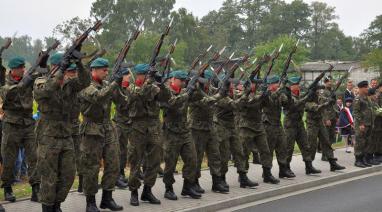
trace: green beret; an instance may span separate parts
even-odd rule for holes
[[[149,64],[137,64],[134,68],[134,72],[137,74],[146,74],[149,70],[149,66],[150,68]]]
[[[91,63],[90,67],[93,68],[100,68],[109,67],[109,61],[107,60],[108,59],[102,58],[101,57],[96,59]]]
[[[63,57],[63,53],[56,53],[52,55],[49,59],[51,65],[59,65],[59,64]]]
[[[77,69],[76,63],[75,65],[74,63],[70,65],[66,70],[67,71],[76,71]]]
[[[181,70],[177,70],[175,71],[174,71],[170,73],[170,77],[172,77],[182,80],[186,80],[188,77],[188,73],[185,71]]]
[[[271,76],[267,78],[267,84],[271,84],[278,83],[280,81],[280,77],[276,75],[272,76]]]
[[[302,78],[303,77],[298,76],[294,76],[287,79],[289,80],[287,82],[291,85],[295,85],[299,84]]]
[[[208,69],[204,71],[204,78],[209,80],[212,79],[214,74],[212,70]]]
[[[15,69],[21,67],[21,66],[25,66],[25,59],[23,57],[17,56],[12,58],[11,58],[8,63],[8,67],[11,69]]]

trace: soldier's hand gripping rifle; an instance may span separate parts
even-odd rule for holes
[[[210,45],[206,50],[195,58],[191,65],[189,69],[190,72],[194,70],[199,62],[206,56],[211,49],[212,47],[212,45]]]
[[[219,89],[219,93],[222,95],[225,95],[227,92],[229,88],[230,84],[230,79],[233,78],[234,78],[234,74],[237,69],[238,69],[240,65],[248,61],[250,54],[246,54],[242,59],[234,63],[234,65],[230,68],[229,72],[225,75],[222,81],[221,85]]]
[[[284,83],[286,81],[287,77],[287,72],[289,68],[290,64],[292,60],[293,55],[296,53],[298,45],[300,40],[298,40],[292,50],[289,54],[287,60],[285,62],[284,67],[282,73],[280,77],[280,83],[278,84]]]
[[[102,19],[97,21],[93,26],[89,28],[84,32],[77,38],[69,49],[64,53],[63,58],[60,63],[60,65],[52,69],[48,75],[50,77],[54,76],[56,72],[60,70],[63,71],[67,69],[70,65],[70,60],[73,59],[81,59],[83,56],[81,52],[80,52],[83,42],[87,39],[89,35],[92,31],[96,32],[100,29],[102,25],[106,20],[108,18],[109,14]]]
[[[162,33],[161,36],[157,42],[152,54],[152,56],[149,63],[149,70],[147,74],[145,76],[145,80],[148,74],[150,77],[154,77],[156,73],[156,69],[155,68],[157,60],[157,58],[159,54],[163,43],[166,36],[168,36],[170,30],[172,26],[173,21],[173,17],[165,29]]]
[[[137,39],[140,34],[143,27],[144,21],[142,21],[140,25],[137,28],[129,37],[124,46],[119,53],[112,70],[112,75],[111,73],[110,81],[113,81],[117,79],[122,77],[121,68],[122,65],[125,58],[131,47],[133,42]]]
[[[335,67],[331,64],[329,64],[329,68],[324,71],[318,76],[315,79],[309,86],[307,92],[301,97],[303,98],[307,96],[308,94],[315,93],[317,91],[319,83],[325,75],[328,72],[332,71],[334,68]]]

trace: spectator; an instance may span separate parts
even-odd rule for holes
[[[376,79],[371,79],[370,84],[370,88],[376,88],[378,84],[378,80]]]
[[[350,146],[354,145],[355,138],[354,133],[353,127],[354,129],[354,122],[352,114],[352,104],[353,100],[352,98],[348,98],[346,99],[345,100],[345,105],[340,112],[340,114],[337,126],[340,130],[341,132],[342,140],[345,144],[347,153],[351,153]]]
[[[354,92],[353,91],[354,85],[353,87],[353,82],[354,81],[350,80],[347,82],[346,89],[344,95],[344,99],[346,99],[350,98],[354,100],[355,96]]]
[[[358,87],[354,87],[353,90],[354,96],[356,97],[359,93],[359,88]]]

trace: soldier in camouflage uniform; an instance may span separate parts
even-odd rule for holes
[[[256,94],[256,83],[251,83],[246,89],[240,98],[236,100],[238,108],[237,110],[240,122],[239,123],[239,138],[241,143],[247,142],[251,145],[255,145],[260,153],[260,157],[261,163],[263,167],[263,180],[265,183],[278,184],[280,181],[273,176],[271,172],[273,158],[268,146],[266,132],[261,118],[262,110],[268,94],[268,92],[266,91],[260,94]],[[267,86],[265,84],[260,88],[264,89],[263,86]]]
[[[336,162],[337,158],[334,158],[333,150],[331,147],[331,143],[329,142],[328,133],[323,123],[322,114],[324,110],[328,107],[332,106],[335,99],[331,98],[325,98],[321,96],[321,98],[319,101],[318,90],[316,93],[311,95],[312,97],[306,104],[305,109],[307,113],[306,119],[307,129],[307,138],[310,148],[309,152],[312,160],[314,160],[317,149],[318,143],[317,138],[319,139],[322,147],[322,153],[327,157],[330,164],[330,170],[333,171],[345,169],[345,167],[341,166]]]
[[[287,163],[289,168],[292,159],[295,145],[296,142],[302,154],[303,161],[305,162],[305,169],[307,175],[312,174],[317,174],[322,172],[312,166],[312,159],[309,151],[310,147],[307,141],[307,135],[304,122],[303,120],[305,104],[311,97],[309,94],[304,97],[301,97],[300,92],[300,85],[301,77],[292,77],[288,79],[288,83],[290,86],[290,95],[282,94],[281,99],[282,104],[284,108],[284,126],[286,135]]]
[[[0,87],[4,86],[5,83],[6,69],[2,64],[2,59],[0,54]],[[2,121],[4,113],[3,114],[2,105],[2,100],[0,95],[0,150],[1,148],[2,129]],[[3,162],[1,154],[1,150],[0,152],[0,166],[2,166]],[[0,205],[0,212],[5,212],[5,210],[1,204]]]
[[[34,88],[34,96],[39,106],[39,110],[41,114],[37,128],[42,129],[39,136],[38,147],[38,164],[41,177],[40,200],[42,204],[43,212],[47,211],[61,211],[60,205],[65,199],[73,183],[75,175],[75,164],[72,134],[72,124],[70,121],[70,115],[77,93],[89,85],[90,81],[89,73],[83,66],[81,62],[76,59],[76,63],[78,71],[78,78],[72,79],[70,74],[68,75],[66,70],[58,70],[54,76],[47,76],[39,78],[35,81]],[[67,64],[70,62],[66,59],[61,62]]]
[[[29,183],[32,187],[32,196],[31,201],[38,201],[37,193],[38,193],[40,181],[36,168],[37,159],[36,150],[37,146],[34,134],[35,122],[32,117],[33,109],[33,81],[36,75],[31,76],[27,75],[24,76],[25,68],[25,62],[24,58],[19,57],[15,57],[10,60],[8,65],[10,69],[6,79],[6,84],[1,88],[0,95],[3,102],[2,108],[4,112],[3,122],[1,151],[3,158],[3,172],[1,177],[3,184],[5,200],[15,202],[15,197],[13,194],[11,185],[14,183],[14,174],[15,162],[20,148],[25,148],[26,158],[28,166]],[[40,65],[40,66],[46,70],[46,66],[47,56]],[[42,71],[36,70],[37,74]]]
[[[273,158],[273,152],[275,152],[279,166],[279,178],[294,178],[295,174],[291,170],[288,165],[287,160],[287,151],[286,147],[285,133],[283,127],[281,123],[281,115],[282,109],[281,100],[281,96],[285,90],[285,83],[283,82],[279,88],[280,77],[275,75],[268,78],[268,89],[271,93],[267,97],[263,109],[263,120],[265,129],[267,136],[267,140],[270,152],[271,152]]]
[[[368,81],[362,81],[358,83],[359,93],[356,97],[353,104],[353,112],[355,133],[356,141],[354,149],[355,151],[355,166],[364,168],[372,165],[368,163],[366,152],[367,154],[366,149],[367,145],[371,142],[371,134],[374,122],[374,116],[373,112],[372,103],[368,98]]]
[[[131,120],[131,131],[129,139],[128,156],[128,162],[130,165],[129,188],[131,192],[130,204],[134,206],[139,206],[138,194],[138,190],[141,184],[138,175],[142,160],[145,156],[149,159],[145,164],[147,167],[144,173],[144,186],[141,198],[142,201],[148,201],[152,204],[160,204],[160,201],[152,194],[151,189],[154,186],[160,164],[161,155],[160,154],[161,143],[159,139],[160,128],[159,111],[160,111],[159,102],[166,102],[169,95],[166,90],[157,86],[152,76],[147,76],[149,71],[150,66],[147,64],[139,64],[134,67],[135,77],[135,82],[131,83],[127,93],[127,97],[129,108],[129,116]]]
[[[378,143],[376,142],[379,140],[375,139],[375,138],[373,134],[377,126],[376,126],[377,114],[380,114],[380,110],[378,113],[378,107],[379,109],[378,102],[378,98],[376,90],[376,88],[370,88],[368,91],[369,100],[370,100],[372,107],[374,120],[370,138],[370,142],[366,145],[366,162],[372,165],[379,165],[380,163],[374,156],[375,152],[377,151],[377,147]]]
[[[236,105],[234,99],[234,85],[230,84],[229,95],[223,93],[224,97],[218,100],[214,106],[213,121],[213,127],[218,141],[221,160],[221,164],[220,173],[223,180],[226,184],[226,174],[228,171],[228,163],[232,155],[234,160],[235,166],[239,175],[239,182],[241,188],[258,186],[258,183],[252,181],[247,177],[246,158],[243,148],[243,144],[238,138],[236,129],[235,124]]]
[[[95,200],[95,195],[98,191],[98,178],[101,160],[103,160],[104,167],[102,181],[101,180],[102,190],[102,198],[100,208],[104,209],[107,208],[113,211],[118,211],[123,210],[122,206],[117,205],[112,197],[112,192],[114,189],[116,181],[119,175],[119,145],[115,137],[115,129],[112,124],[110,118],[110,113],[112,97],[112,92],[117,89],[122,79],[122,76],[109,84],[104,80],[108,73],[108,68],[109,64],[107,59],[102,58],[97,58],[90,66],[92,79],[90,85],[82,91],[79,96],[81,105],[81,112],[83,116],[83,121],[80,128],[81,140],[80,148],[82,155],[81,157],[82,169],[84,180],[83,185],[87,203],[86,212],[99,212]]]
[[[221,161],[219,147],[218,142],[214,134],[212,126],[213,117],[212,108],[213,104],[220,98],[217,96],[210,96],[206,93],[209,93],[209,89],[212,90],[208,84],[209,83],[200,84],[200,85],[196,92],[199,95],[205,95],[202,99],[198,101],[190,102],[189,113],[189,126],[191,130],[191,137],[195,145],[197,153],[197,162],[196,185],[196,191],[200,193],[205,193],[204,189],[201,188],[198,180],[201,176],[201,165],[203,161],[204,155],[206,152],[208,160],[208,164],[213,181],[212,188],[213,192],[219,192],[224,193],[229,192],[229,188],[221,178]],[[212,78],[213,74],[211,70],[206,70],[204,73],[204,78],[208,80]]]
[[[375,117],[374,124],[372,132],[372,139],[376,146],[375,149],[374,159],[377,161],[382,163],[382,108],[382,87],[380,87],[377,92],[377,98],[375,102]]]
[[[194,189],[197,159],[195,146],[190,137],[190,133],[187,127],[187,118],[188,102],[192,100],[192,90],[188,90],[184,89],[185,85],[185,81],[188,77],[187,72],[181,70],[173,71],[170,75],[170,81],[167,88],[171,91],[171,97],[166,104],[163,105],[163,112],[164,120],[163,124],[164,136],[164,150],[165,165],[163,181],[166,187],[166,191],[164,197],[171,200],[177,200],[177,197],[172,186],[175,182],[174,175],[179,155],[182,159],[184,163],[182,173],[184,180],[183,188],[181,193],[184,197],[187,195],[195,199],[201,198],[201,194],[195,191]]]

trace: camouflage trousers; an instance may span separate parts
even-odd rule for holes
[[[83,134],[82,137],[80,148],[82,154],[81,159],[82,165],[83,183],[84,193],[87,195],[95,195],[98,191],[98,180],[100,168],[101,160],[103,160],[103,174],[101,182],[102,189],[105,190],[110,191],[114,190],[115,184],[118,178],[119,174],[119,156],[120,156],[118,143],[115,138],[115,131],[111,130],[106,130],[104,136],[96,135]]]
[[[307,139],[309,147],[310,156],[312,160],[312,162],[315,158],[318,146],[318,141],[320,142],[322,149],[322,154],[323,154],[329,159],[333,159],[334,157],[333,150],[330,143],[327,130],[325,126],[323,125],[322,121],[318,121],[314,123],[307,123]]]
[[[336,119],[331,119],[333,120],[329,120],[331,121],[331,125],[329,126],[325,126],[327,130],[328,134],[328,136],[330,144],[332,144],[336,143]]]
[[[182,175],[184,179],[192,183],[194,182],[195,178],[197,163],[197,155],[194,143],[190,139],[190,134],[188,133],[181,134],[172,132],[168,130],[164,130],[164,155],[165,165],[163,181],[165,185],[171,185],[175,183],[174,175],[179,155],[184,163],[182,170]]]
[[[264,128],[256,130],[257,131],[247,128],[240,128],[239,135],[239,139],[241,143],[246,143],[247,148],[251,149],[253,145],[257,147],[255,148],[259,151],[260,155],[260,163],[261,163],[263,167],[271,168],[272,166],[272,159],[273,161],[272,155],[270,152],[269,147],[267,141],[266,133]]]
[[[368,153],[368,147],[372,147],[371,142],[372,144],[372,130],[371,126],[365,126],[365,131],[363,132],[360,131],[358,126],[356,126],[355,129],[355,136],[356,140],[355,144],[354,149],[355,156],[363,156],[367,153]],[[369,149],[370,152],[372,150],[370,149]]]
[[[236,132],[234,127],[229,128],[214,122],[214,128],[217,140],[218,140],[219,148],[220,153],[221,167],[220,171],[221,175],[225,175],[228,171],[228,163],[232,154],[234,161],[238,173],[246,173],[247,171],[245,164],[245,158],[246,158],[244,154],[243,145],[239,139]]]
[[[370,150],[367,152],[373,153],[382,154],[382,131],[381,129],[377,129],[372,131],[372,141],[373,145],[368,145],[371,147],[367,148]]]
[[[297,121],[296,123],[295,121],[293,126],[285,126],[287,156],[287,163],[290,164],[293,157],[293,155],[295,144],[296,142],[301,152],[303,159],[303,161],[312,161],[309,150],[310,150],[310,147],[307,140],[307,133],[303,122],[301,121]]]
[[[144,121],[140,123],[138,122],[133,122],[131,131],[129,139],[128,156],[128,162],[130,166],[129,187],[131,191],[139,189],[141,185],[139,178],[139,174],[142,163],[143,158],[147,157],[148,160],[145,163],[146,168],[143,174],[144,176],[144,184],[152,188],[155,184],[156,180],[158,171],[160,166],[161,156],[160,152],[161,150],[160,134],[159,123],[156,124],[151,122]]]
[[[73,133],[72,136],[74,147],[75,162],[76,166],[76,170],[78,175],[81,175],[81,154],[80,147],[81,137],[79,134],[79,123],[73,123],[73,127],[72,129]]]
[[[219,148],[218,141],[214,138],[213,131],[209,130],[203,130],[191,129],[191,137],[196,149],[197,155],[197,159],[196,178],[200,178],[201,176],[201,167],[205,153],[207,154],[208,164],[208,165],[210,169],[210,174],[213,175],[220,176],[221,163],[220,158],[220,152]]]
[[[120,152],[120,165],[119,169],[120,171],[120,175],[124,175],[124,169],[126,168],[128,155],[128,145],[130,129],[128,126],[122,126],[118,123],[114,122],[116,127],[116,137],[119,144]]]
[[[56,203],[64,202],[71,187],[73,183],[75,176],[75,161],[74,156],[73,141],[71,137],[61,138],[52,137],[44,135],[39,135],[40,138],[38,148],[38,159],[39,169],[41,177],[40,196],[40,202],[47,205],[52,205]]]
[[[2,183],[3,181],[2,187],[11,186],[15,180],[14,171],[16,158],[18,157],[19,149],[23,147],[25,149],[26,161],[28,168],[28,173],[29,181],[30,185],[39,184],[40,182],[39,176],[36,168],[37,160],[37,145],[34,134],[34,125],[25,126],[23,125],[19,125],[3,122],[1,146],[1,154],[3,158],[3,172],[1,177]]]
[[[273,159],[273,152],[275,152],[278,163],[281,164],[286,165],[287,163],[287,148],[284,129],[281,125],[276,125],[264,124],[267,136],[267,140],[269,149],[272,157]]]

